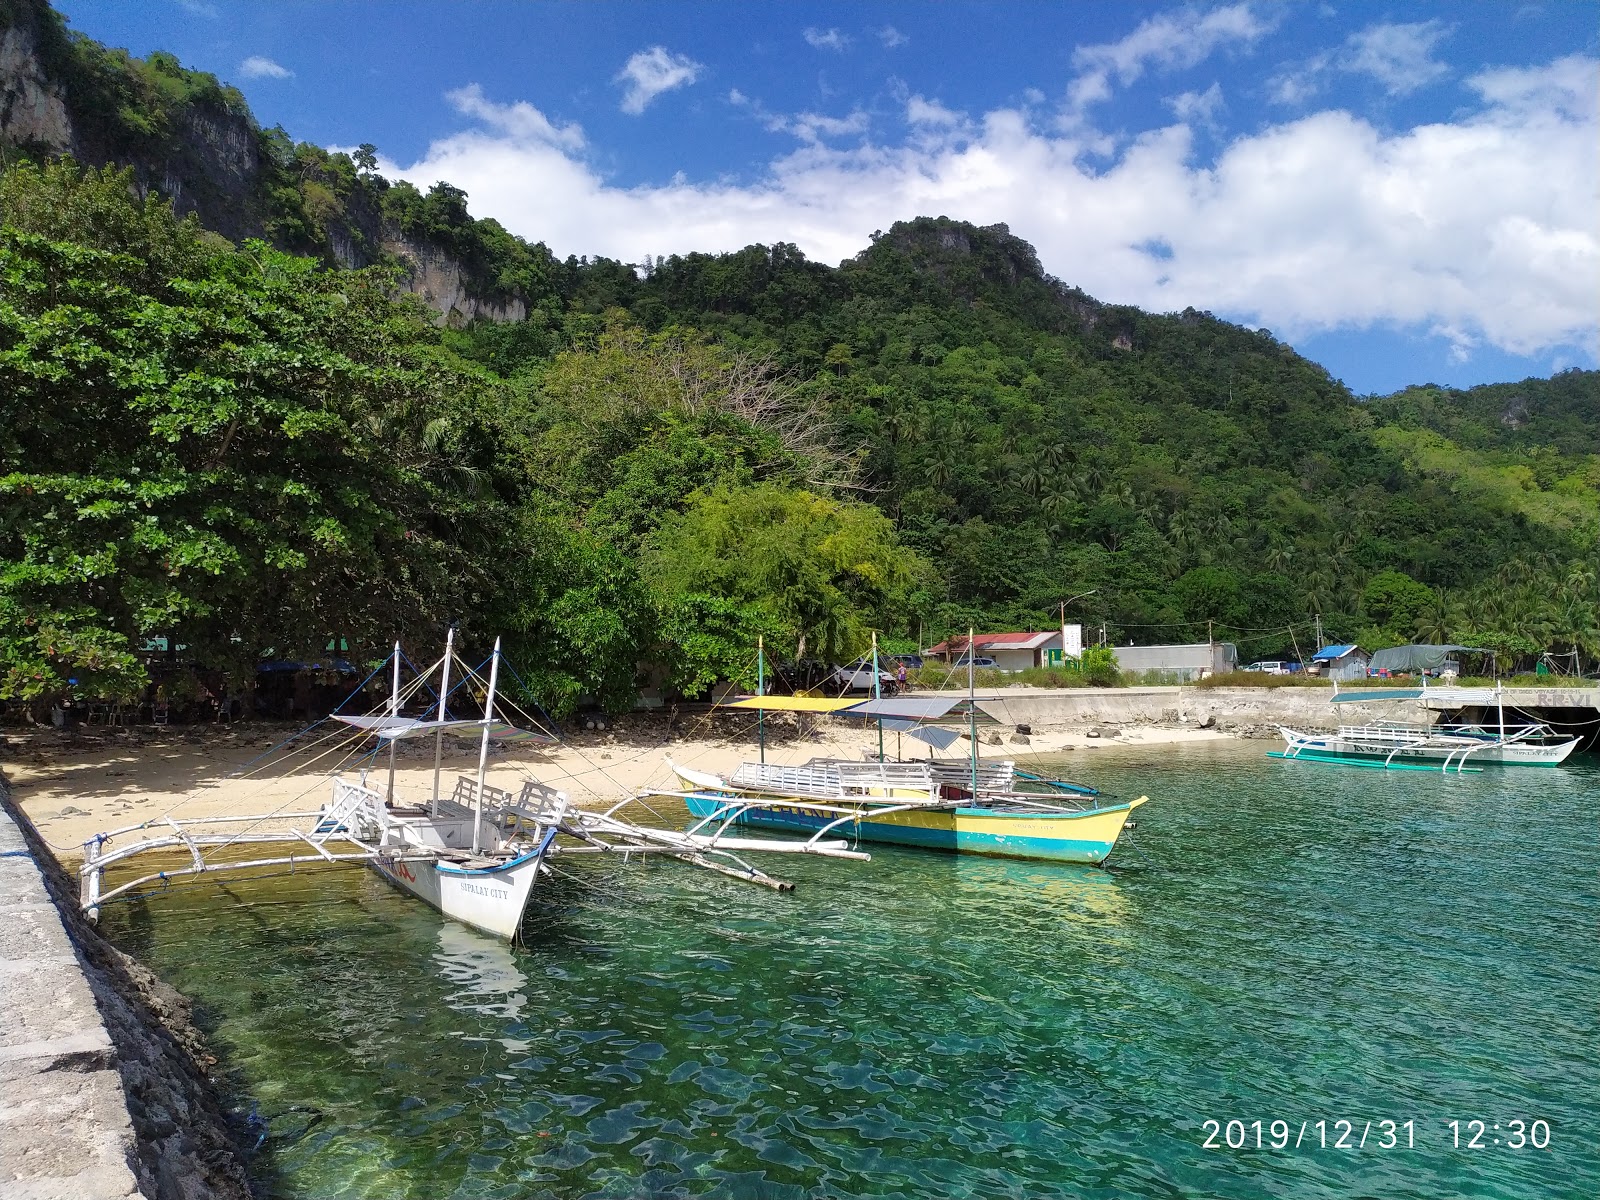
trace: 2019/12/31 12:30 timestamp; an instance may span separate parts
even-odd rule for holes
[[[1205,1120],[1202,1124],[1204,1149],[1267,1149],[1380,1150],[1413,1149],[1428,1142],[1429,1125],[1412,1120],[1274,1120]],[[1513,1150],[1546,1150],[1552,1143],[1549,1121],[1514,1119],[1495,1124],[1475,1119],[1443,1122],[1452,1149],[1471,1150],[1499,1148]]]
[[[1548,1122],[1541,1119],[1530,1121],[1515,1119],[1503,1123],[1489,1123],[1474,1119],[1466,1121],[1453,1120],[1447,1123],[1452,1133],[1454,1149],[1482,1149],[1500,1147],[1516,1150],[1529,1148],[1539,1150],[1548,1148],[1551,1141],[1551,1130]]]

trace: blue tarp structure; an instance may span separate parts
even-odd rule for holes
[[[353,675],[359,673],[356,667],[345,659],[335,659],[325,663],[290,660],[268,660],[257,663],[256,671],[263,673],[292,672],[307,670],[334,670],[341,674]]]
[[[1360,648],[1354,644],[1327,645],[1315,652],[1312,656],[1313,661],[1334,661]]]

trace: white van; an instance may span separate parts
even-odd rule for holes
[[[1290,675],[1295,668],[1288,661],[1273,661],[1260,661],[1249,665],[1243,669],[1249,672],[1257,672],[1275,675]]]

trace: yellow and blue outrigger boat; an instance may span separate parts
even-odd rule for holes
[[[1008,761],[981,765],[977,795],[971,791],[970,769],[959,763],[815,759],[800,767],[745,762],[727,779],[672,763],[668,764],[688,789],[682,795],[696,823],[688,832],[695,837],[736,824],[810,835],[814,839],[842,837],[948,851],[1099,865],[1110,855],[1132,812],[1148,798],[1108,804],[1097,793],[1023,775]]]
[[[964,853],[1097,865],[1110,855],[1131,815],[1148,797],[1110,804],[1094,788],[1019,772],[1011,761],[979,763],[972,655],[968,655],[967,713],[971,760],[891,760],[883,750],[884,728],[906,731],[935,747],[948,749],[960,735],[922,722],[944,718],[964,700],[956,695],[883,698],[875,634],[872,658],[873,697],[870,701],[802,695],[765,695],[765,659],[758,640],[758,694],[733,701],[727,707],[755,710],[761,723],[769,710],[836,715],[877,721],[880,747],[864,761],[818,758],[798,767],[766,763],[764,724],[759,724],[762,761],[741,763],[729,779],[665,761],[686,788],[681,794],[695,822],[687,835],[716,842],[731,826],[746,825],[810,835],[810,843],[833,836]]]

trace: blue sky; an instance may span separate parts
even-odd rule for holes
[[[464,186],[474,209],[561,253],[643,256],[793,240],[812,257],[834,263],[862,248],[873,230],[919,214],[1004,223],[1037,246],[1046,270],[1104,300],[1170,312],[1190,305],[1275,332],[1362,393],[1428,381],[1461,385],[1595,366],[1600,323],[1599,4],[1569,0],[1541,3],[908,4],[734,3],[230,3],[226,0],[60,0],[75,29],[140,54],[162,48],[241,87],[261,120],[324,146],[377,144],[388,175]]]

